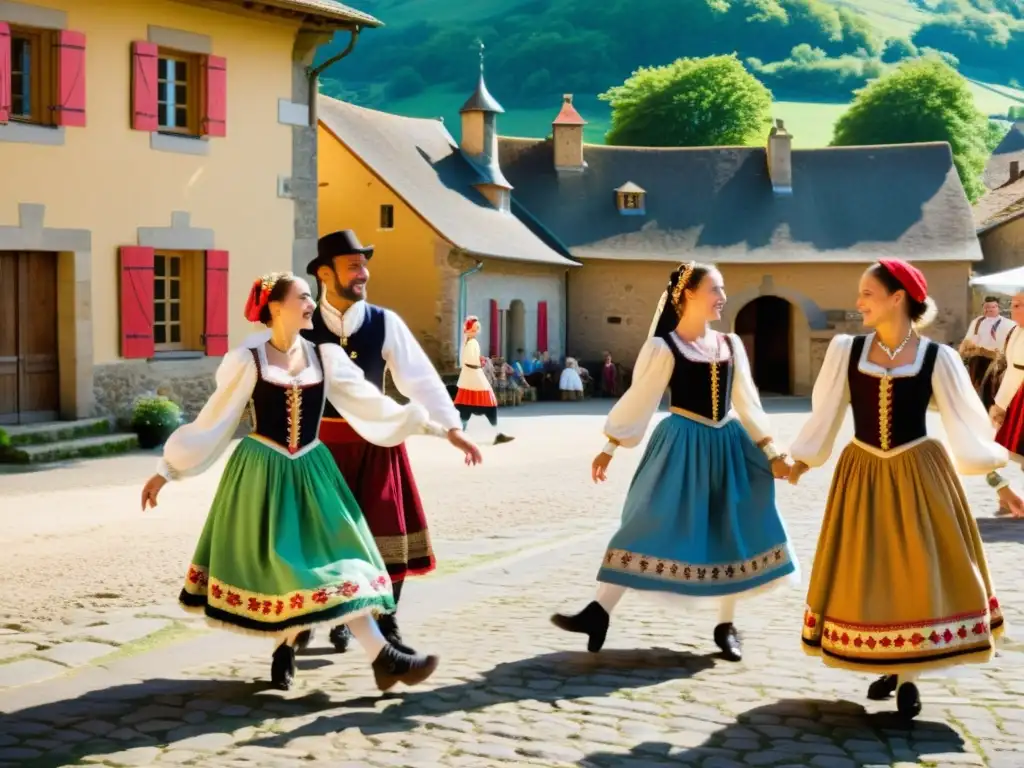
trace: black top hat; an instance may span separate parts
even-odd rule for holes
[[[347,229],[325,235],[318,240],[318,256],[307,264],[307,274],[315,276],[318,267],[325,265],[329,266],[333,265],[333,259],[340,256],[363,254],[368,259],[372,258],[374,246],[363,246],[353,230]]]

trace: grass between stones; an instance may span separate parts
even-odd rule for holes
[[[123,644],[109,654],[93,660],[88,666],[106,665],[112,662],[132,657],[164,647],[209,632],[205,626],[198,626],[179,621],[173,621],[169,625],[145,637]]]
[[[420,578],[429,579],[450,575],[472,568],[477,568],[492,562],[513,557],[525,552],[546,547],[565,540],[565,536],[558,536],[529,543],[521,546],[499,551],[457,559],[441,561],[434,571]]]

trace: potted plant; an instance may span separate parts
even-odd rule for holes
[[[158,395],[140,397],[135,403],[132,410],[131,427],[138,437],[140,448],[150,449],[162,446],[173,432],[182,424],[182,410],[177,404],[166,397]]]

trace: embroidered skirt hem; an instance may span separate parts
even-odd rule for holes
[[[243,439],[229,459],[194,554],[178,601],[187,609],[205,614],[210,621],[237,631],[270,634],[363,613],[381,614],[395,610],[391,581],[359,506],[338,470],[326,446],[320,445],[294,459],[255,439]]]
[[[820,656],[827,666],[888,674],[987,662],[1004,627],[1002,610],[994,592],[978,528],[945,448],[931,439],[890,457],[882,458],[852,443],[843,451],[836,468],[811,573],[802,630],[802,645],[807,654]]]
[[[1024,386],[1014,396],[1009,404],[1002,424],[997,431],[995,438],[996,442],[1007,449],[1011,453],[1011,457],[1016,463],[1024,464]]]
[[[465,406],[475,408],[481,408],[497,407],[497,402],[496,397],[492,389],[488,386],[487,390],[479,389],[465,389],[460,387],[457,392],[454,402],[455,406]]]
[[[736,419],[718,428],[699,423],[674,413],[662,420],[654,430],[633,479],[623,509],[621,526],[609,543],[597,580],[637,590],[701,599],[738,595],[799,580],[798,566],[775,501],[775,482],[768,461]]]

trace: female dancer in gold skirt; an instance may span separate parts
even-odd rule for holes
[[[871,334],[833,337],[814,388],[811,417],[792,446],[791,482],[828,459],[848,405],[852,405],[855,437],[842,453],[835,470],[810,579],[802,631],[803,649],[832,667],[884,673],[869,687],[868,698],[882,701],[896,692],[898,712],[913,718],[922,709],[915,680],[922,670],[990,661],[1004,617],[994,592],[979,533],[953,465],[963,474],[984,474],[1004,505],[1016,514],[1024,514],[1024,502],[996,471],[1008,462],[1007,451],[994,443],[989,419],[956,351],[916,334],[936,313],[923,273],[904,261],[883,259],[862,275],[856,306]],[[943,445],[926,434],[926,411],[933,400],[941,415],[953,460]]]

